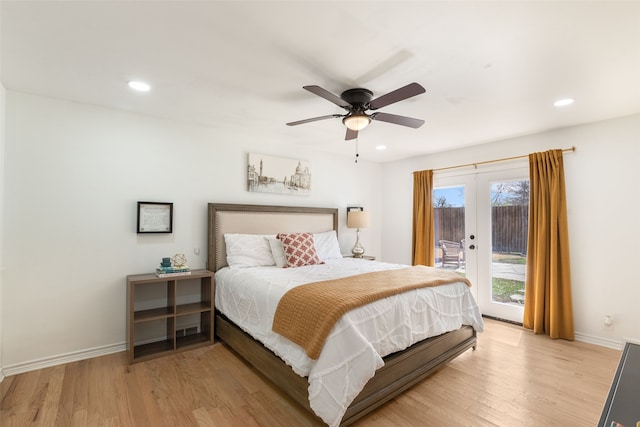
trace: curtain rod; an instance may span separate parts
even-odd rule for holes
[[[494,163],[525,158],[529,158],[529,155],[519,155],[521,156],[516,156],[498,159],[478,162],[471,163],[459,165],[437,168],[433,169],[433,172],[453,169],[473,166],[475,169],[479,165],[489,164]],[[563,153],[571,152],[575,152],[575,146],[571,146],[573,147],[562,149]]]

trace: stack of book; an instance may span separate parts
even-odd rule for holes
[[[156,277],[163,277],[182,276],[191,274],[191,270],[187,266],[183,266],[179,268],[177,267],[161,267],[156,268]]]

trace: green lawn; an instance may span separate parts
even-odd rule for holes
[[[493,278],[492,284],[493,296],[493,300],[503,302],[512,302],[511,295],[520,295],[524,297],[525,282],[513,280],[509,279]]]
[[[511,298],[512,295],[520,295],[524,297],[525,282],[521,281],[498,278],[493,278],[492,284],[493,300],[503,302],[514,302]],[[526,264],[526,257],[521,254],[505,253],[494,253],[492,256],[493,261],[496,262],[512,264],[518,264],[522,265]]]
[[[526,256],[521,254],[509,253],[493,253],[492,258],[493,262],[498,262],[512,264],[522,264],[522,265],[526,264]]]
[[[508,302],[519,302],[511,298],[512,295],[519,295],[524,297],[525,283],[521,281],[509,279],[497,278],[492,278],[492,295],[494,301],[510,303]],[[526,264],[526,256],[521,254],[509,253],[493,253],[492,258],[493,262],[497,262],[511,264],[518,264],[522,265]],[[464,271],[455,271],[462,276],[465,276]]]

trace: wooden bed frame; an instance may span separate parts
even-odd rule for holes
[[[421,341],[403,351],[392,354],[384,358],[385,365],[377,371],[346,411],[341,425],[351,424],[408,389],[468,349],[476,347],[476,333],[471,326],[464,326],[460,329]],[[210,203],[208,207],[208,269],[214,271],[226,266],[226,255],[224,247],[224,233],[275,234],[279,232],[320,232],[338,228],[338,209],[332,208],[296,207]],[[216,311],[215,324],[215,334],[256,369],[312,414],[308,399],[308,383],[306,378],[298,376],[285,362],[221,314]]]

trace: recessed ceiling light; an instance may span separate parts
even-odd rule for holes
[[[556,107],[560,107],[567,106],[573,104],[575,100],[572,98],[566,98],[562,99],[555,101],[553,105]]]
[[[149,91],[151,87],[150,86],[149,84],[139,81],[128,81],[128,86],[133,89],[138,91],[145,92]]]
[[[381,151],[386,150],[387,146],[383,145],[379,145],[375,147],[376,149],[377,150]]]

